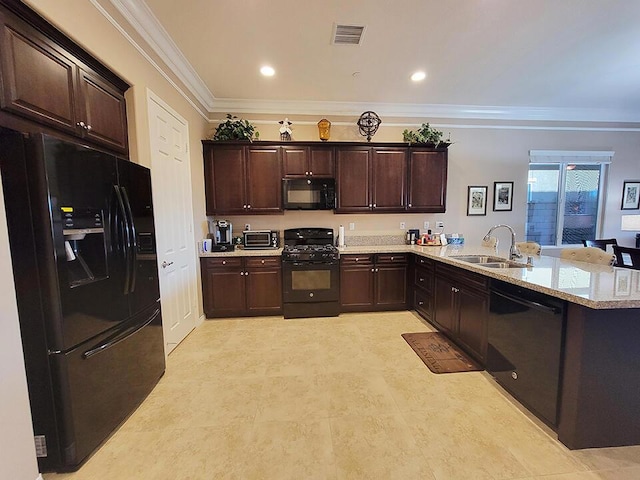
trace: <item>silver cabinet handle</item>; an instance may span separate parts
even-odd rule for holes
[[[265,262],[265,260],[261,260],[261,264],[264,264]]]
[[[390,260],[393,261],[394,259],[393,255],[392,257],[391,255]]]
[[[375,202],[373,205],[373,208],[377,208],[375,207],[377,206]]]
[[[87,125],[86,128],[87,131],[91,131],[92,130],[92,126],[91,125]]]
[[[412,204],[410,203],[409,202],[408,207],[412,207]]]
[[[369,208],[372,208],[374,206],[371,204],[369,204]]]
[[[173,261],[172,261],[168,263],[165,261],[163,261],[163,263],[161,265],[162,268],[166,268],[174,263]]]
[[[241,271],[240,274],[242,276],[246,275],[244,274],[246,273]]]
[[[250,203],[249,205],[248,203],[247,208],[250,209],[251,207]]]
[[[305,174],[306,175],[308,176],[310,173],[309,171],[306,171]]]
[[[418,302],[419,306],[425,305],[424,304],[424,302],[422,301],[420,301]]]
[[[246,209],[247,207],[247,206],[245,203],[243,206],[243,209]]]
[[[372,267],[371,272],[375,272],[375,269],[373,268]]]
[[[309,175],[312,176],[313,174],[312,170],[311,172],[310,170]]]
[[[419,282],[423,282],[424,280],[424,278],[419,278]]]
[[[226,263],[226,260],[223,260],[222,263],[222,265],[226,265],[227,261]]]

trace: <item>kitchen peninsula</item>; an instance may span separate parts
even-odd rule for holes
[[[560,389],[558,405],[558,422],[553,427],[557,432],[559,440],[572,449],[640,444],[640,414],[639,410],[640,386],[640,271],[568,261],[553,257],[534,257],[533,267],[493,269],[461,261],[456,256],[479,254],[496,254],[493,249],[463,246],[429,247],[398,245],[379,246],[348,246],[340,249],[341,257],[398,253],[412,254],[407,278],[409,305],[439,328],[439,324],[433,321],[433,284],[443,266],[452,270],[460,280],[470,275],[476,283],[475,290],[486,297],[479,303],[488,309],[488,293],[495,282],[504,282],[566,301],[566,320],[560,367]],[[487,311],[475,310],[476,323],[473,327],[486,348]],[[201,262],[211,257],[231,257],[257,253],[238,250],[232,253],[215,253],[201,254]],[[428,297],[431,304],[420,307],[416,299]],[[424,290],[416,286],[419,281],[431,285]],[[482,360],[482,345],[475,356]],[[266,255],[277,256],[280,251],[269,251]]]

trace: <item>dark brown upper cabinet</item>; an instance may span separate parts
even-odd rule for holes
[[[438,151],[415,148],[411,148],[409,152],[408,171],[407,211],[412,212],[439,213],[445,212],[446,206],[447,162],[447,151]]]
[[[334,148],[330,146],[294,146],[282,145],[282,151],[283,167],[285,177],[322,177],[329,178],[334,177]]]
[[[204,146],[206,210],[206,215],[228,214],[265,214],[282,212],[281,187],[282,171],[279,147],[268,146],[225,144],[217,144],[208,141]]]
[[[101,72],[95,71],[84,58],[80,58],[75,54],[82,51],[27,8],[16,4],[15,8],[21,17],[0,7],[0,65],[1,85],[0,108],[7,112],[65,133],[125,154],[128,148],[125,98],[123,93],[129,86],[103,67]],[[33,24],[25,21],[26,15]]]
[[[407,178],[407,147],[371,147],[336,147],[336,174],[338,193],[336,213],[389,212],[400,212],[405,211]]]

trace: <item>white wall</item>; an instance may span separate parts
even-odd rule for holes
[[[4,199],[0,182],[0,255],[0,291],[4,293],[0,297],[0,376],[2,383],[0,390],[0,431],[4,433],[0,437],[0,478],[16,480],[36,480],[38,473],[26,382],[24,362],[20,336],[10,253],[6,220],[4,213]]]

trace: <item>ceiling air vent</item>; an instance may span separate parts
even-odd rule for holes
[[[365,26],[334,24],[334,31],[332,43],[336,45],[360,45],[362,40],[363,35],[365,28]]]

